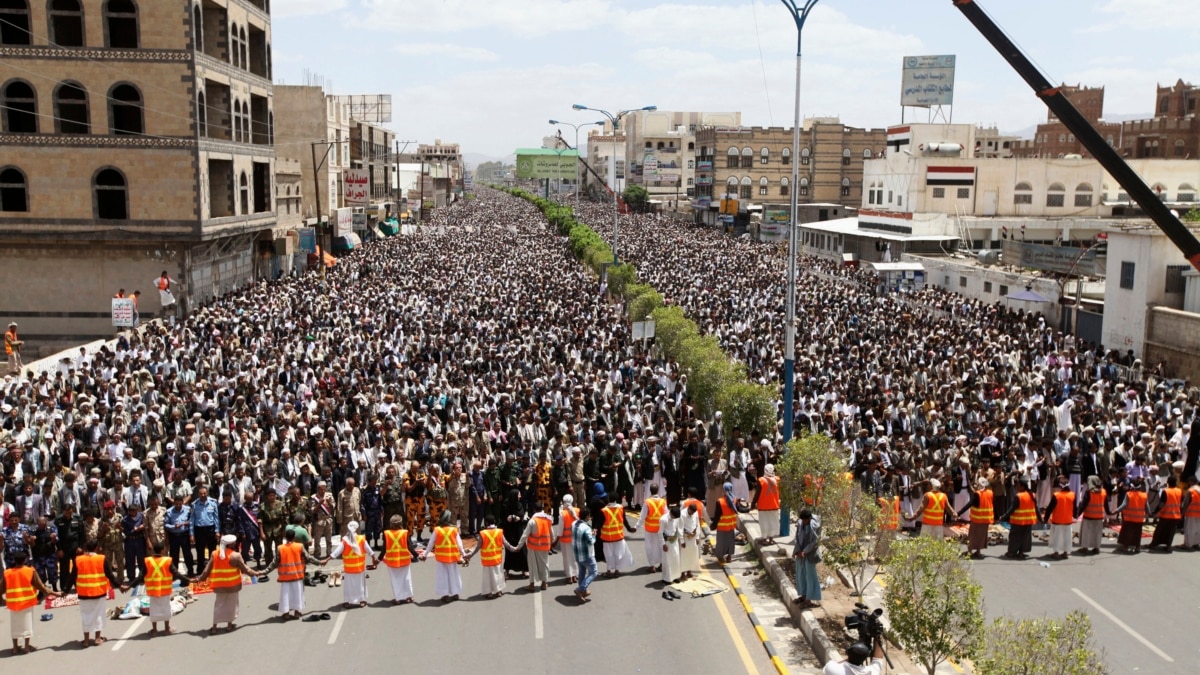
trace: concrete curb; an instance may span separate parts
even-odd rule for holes
[[[798,596],[791,576],[782,566],[779,555],[771,555],[769,550],[765,551],[758,539],[761,533],[758,527],[758,523],[743,516],[739,517],[739,528],[743,532],[766,569],[768,574],[779,592],[785,606],[794,623],[799,627],[813,651],[819,664],[827,663],[831,660],[838,661],[843,658],[822,628],[813,612],[801,609],[795,602]]]
[[[742,607],[749,618],[757,636],[762,644],[776,670],[779,675],[788,675],[790,671],[780,656],[777,650],[764,629],[756,614],[742,590],[740,582],[731,574],[729,565],[721,564],[721,568],[730,586],[734,591]],[[709,538],[710,545],[715,545],[711,537]]]

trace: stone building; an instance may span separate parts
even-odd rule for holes
[[[391,201],[393,196],[391,189],[392,175],[395,169],[394,164],[393,145],[395,141],[395,133],[382,127],[364,121],[351,119],[350,124],[350,147],[352,168],[366,169],[371,187],[371,200],[373,204]]]
[[[318,214],[322,220],[328,220],[343,204],[341,198],[343,189],[342,170],[351,167],[350,105],[336,96],[328,95],[319,86],[277,85],[274,90],[276,108],[279,112],[278,132],[281,141],[276,148],[279,158],[298,161],[301,174],[300,188],[305,220],[311,224],[316,224]],[[329,246],[329,232],[322,232],[323,242]]]
[[[143,319],[161,312],[153,282],[164,269],[176,280],[174,292],[184,310],[269,273],[275,226],[270,14],[266,0],[54,0],[6,0],[0,4],[0,120],[0,264],[5,270],[0,319],[18,321],[31,348],[52,348],[112,335],[110,298],[120,288],[143,291],[140,306]]]

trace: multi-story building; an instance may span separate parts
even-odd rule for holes
[[[277,147],[278,157],[299,162],[302,178],[300,184],[304,215],[310,225],[329,219],[344,205],[342,198],[343,187],[342,171],[351,166],[350,105],[336,96],[326,95],[319,86],[304,86],[280,85],[275,87],[275,105],[279,113],[278,131],[281,141]],[[329,245],[330,232],[325,231],[321,233],[323,244]]]
[[[464,168],[460,146],[456,143],[443,143],[440,139],[436,139],[433,144],[419,144],[409,161],[420,163],[423,167],[421,180],[416,190],[410,190],[408,197],[410,204],[421,203],[422,218],[427,218],[430,209],[446,206],[461,196],[463,189],[463,174]]]
[[[624,191],[626,176],[626,163],[625,159],[626,145],[626,138],[622,133],[615,136],[610,132],[592,131],[587,135],[587,164],[590,169],[589,174],[595,174],[585,177],[584,182],[591,183],[594,176],[604,177],[602,183],[614,188],[619,192]],[[613,163],[615,175],[609,173],[610,159]]]
[[[280,157],[276,159],[275,184],[277,211],[277,222],[280,229],[284,231],[293,230],[302,226],[304,215],[304,204],[302,194],[302,183],[304,177],[298,160]]]
[[[375,204],[391,201],[392,195],[390,188],[394,169],[393,145],[395,140],[395,133],[384,128],[364,121],[351,119],[350,124],[351,156],[352,168],[366,169],[371,187],[371,202]]]
[[[140,308],[145,318],[161,311],[152,283],[165,269],[176,282],[174,294],[184,309],[269,273],[275,235],[273,93],[271,79],[271,20],[266,0],[28,2],[11,0],[0,3],[0,118],[0,264],[6,271],[0,316],[19,321],[31,346],[57,347],[112,334],[110,297],[120,288],[143,291]]]

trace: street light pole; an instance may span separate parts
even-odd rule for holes
[[[576,110],[589,110],[603,114],[609,119],[613,127],[613,151],[610,157],[610,168],[612,179],[611,189],[613,193],[614,215],[614,227],[612,250],[613,248],[613,266],[619,265],[619,215],[618,196],[616,187],[616,165],[615,161],[616,149],[616,141],[620,120],[630,113],[638,111],[653,111],[658,109],[653,105],[635,109],[622,110],[615,114],[602,109],[593,108],[579,104],[573,104],[572,108]]]
[[[795,338],[797,257],[798,247],[798,201],[801,113],[801,98],[802,32],[809,14],[819,0],[781,0],[793,16],[797,30],[794,125],[793,129],[792,178],[789,187],[791,213],[788,244],[786,316],[785,331],[785,364],[783,400],[783,442],[785,448],[793,436],[795,362]],[[781,507],[780,536],[787,536],[790,529],[790,509]]]
[[[553,125],[562,125],[571,126],[575,132],[575,142],[574,149],[577,154],[577,161],[575,164],[575,172],[576,176],[575,181],[576,185],[575,202],[577,208],[578,204],[579,193],[581,186],[581,181],[579,164],[583,161],[579,153],[579,128],[593,125],[603,125],[603,121],[589,122],[588,123],[574,124],[551,119],[549,123]],[[561,131],[559,137],[561,140]]]

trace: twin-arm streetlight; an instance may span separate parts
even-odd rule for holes
[[[798,243],[798,199],[801,115],[801,49],[803,29],[809,14],[819,0],[781,0],[793,16],[797,30],[794,125],[793,132],[792,176],[789,188],[791,213],[788,246],[788,266],[785,335],[785,364],[783,400],[783,439],[784,447],[793,437],[795,357],[796,282]],[[787,536],[790,528],[790,510],[784,506],[781,510],[781,536]]]
[[[622,110],[614,114],[602,109],[594,108],[575,103],[571,106],[575,110],[589,110],[603,114],[612,123],[613,131],[613,151],[609,159],[609,169],[614,208],[614,233],[612,246],[614,258],[613,265],[619,264],[619,209],[617,200],[616,177],[616,141],[620,120],[630,113],[641,111],[654,111],[658,108],[652,105],[634,109]]]
[[[569,123],[551,119],[549,122],[552,125],[560,125],[569,126],[573,128],[575,132],[575,143],[574,148],[577,153],[577,160],[575,168],[576,174],[575,199],[577,205],[578,203],[581,180],[579,174],[579,165],[583,160],[578,156],[579,148],[579,129],[583,127],[594,125],[598,126],[603,125],[603,121],[590,122],[586,123],[576,124]]]

